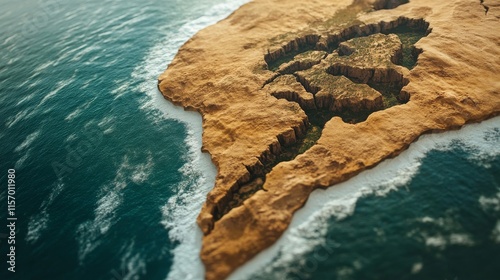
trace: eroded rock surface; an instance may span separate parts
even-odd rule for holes
[[[197,221],[204,234],[201,258],[206,266],[206,279],[223,279],[238,267],[276,241],[287,227],[294,212],[304,205],[310,193],[317,188],[325,188],[346,180],[364,170],[400,153],[422,134],[460,128],[464,123],[480,121],[500,113],[500,34],[499,1],[475,1],[463,0],[438,2],[431,0],[389,1],[340,0],[299,1],[256,0],[242,7],[225,20],[201,31],[184,45],[168,68],[159,79],[159,89],[168,100],[187,109],[199,111],[203,117],[203,150],[209,153],[218,170],[215,186],[209,194]],[[485,15],[485,4],[489,10]]]

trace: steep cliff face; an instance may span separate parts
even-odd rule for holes
[[[328,53],[323,51],[313,51],[307,50],[294,56],[290,61],[280,61],[282,65],[277,65],[277,75],[265,83],[264,89],[274,97],[296,102],[306,111],[317,109],[325,109],[340,115],[361,113],[365,116],[373,112],[396,105],[394,102],[385,102],[383,98],[397,100],[401,103],[407,102],[409,97],[406,93],[401,95],[401,88],[409,82],[405,77],[410,72],[404,67],[398,66],[404,58],[403,50],[404,46],[396,34],[385,35],[380,33],[359,37],[340,43],[337,49],[332,50]],[[386,87],[391,86],[395,92],[390,96],[379,91],[381,85]],[[411,56],[416,60],[418,56]]]
[[[263,88],[267,91],[273,96],[277,98],[285,99],[289,101],[293,101],[299,104],[303,110],[315,109],[316,107],[313,93],[307,91],[297,80],[295,76],[290,74],[286,74],[278,77],[268,84]]]
[[[459,0],[452,3],[418,0],[402,5],[403,1],[325,1],[273,1],[256,0],[240,8],[227,19],[200,32],[184,45],[166,71],[159,79],[159,87],[164,96],[174,103],[203,114],[203,150],[209,152],[218,171],[214,189],[210,192],[198,218],[198,223],[204,234],[201,258],[206,265],[206,279],[223,279],[238,267],[277,240],[287,226],[294,212],[304,204],[310,192],[317,188],[325,188],[347,179],[389,157],[396,156],[421,134],[457,128],[468,122],[479,121],[500,113],[500,87],[498,76],[500,49],[500,15],[494,13],[499,1],[485,1],[490,8],[486,16],[483,6],[473,1]],[[320,126],[314,125],[311,112],[325,113],[333,118]],[[349,115],[355,124],[346,123],[344,115]]]

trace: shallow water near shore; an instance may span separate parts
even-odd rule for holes
[[[194,222],[207,193],[213,185],[216,170],[207,155],[201,153],[201,116],[168,103],[156,89],[156,79],[172,59],[181,45],[199,30],[222,19],[247,1],[206,0],[202,1],[115,1],[18,1],[6,0],[0,13],[0,116],[1,200],[3,206],[7,195],[5,184],[9,167],[16,169],[16,274],[7,273],[7,263],[0,264],[2,279],[202,279],[204,271],[198,256],[201,244],[201,233]],[[472,125],[461,131],[425,136],[402,155],[330,190],[315,192],[306,207],[297,214],[291,227],[277,245],[255,259],[232,278],[285,279],[356,279],[398,277],[409,274],[413,278],[449,278],[476,275],[486,280],[499,273],[494,265],[500,262],[500,198],[499,117],[477,125]],[[5,228],[0,230],[1,260],[7,254]],[[6,210],[1,210],[0,220],[6,221]]]
[[[199,30],[224,18],[245,1],[79,1],[10,1],[5,4],[0,20],[1,63],[0,67],[1,163],[1,181],[6,182],[8,168],[15,168],[17,177],[16,210],[18,216],[16,274],[7,274],[7,263],[2,260],[1,271],[2,279],[200,279],[204,273],[199,259],[200,235],[195,219],[207,192],[213,184],[216,171],[208,156],[201,153],[201,116],[185,111],[166,102],[156,88],[157,78],[173,58],[179,47]],[[6,188],[1,188],[0,193],[2,204],[6,199]],[[7,253],[4,239],[0,239],[3,257]],[[6,211],[1,211],[0,217],[5,221]]]

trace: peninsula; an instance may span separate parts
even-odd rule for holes
[[[445,1],[423,0],[326,0],[304,1],[254,0],[240,8],[224,20],[199,32],[184,44],[168,68],[159,78],[159,88],[165,98],[175,104],[200,113],[203,118],[203,151],[209,153],[218,171],[215,184],[199,214],[197,221],[204,234],[201,255],[206,271],[206,280],[224,279],[237,268],[275,242],[286,229],[295,211],[302,207],[314,189],[331,187],[403,151],[422,134],[457,129],[467,123],[480,121],[500,114],[500,0],[467,0]]]

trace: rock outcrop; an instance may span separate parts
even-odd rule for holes
[[[159,89],[168,100],[187,109],[198,111],[203,117],[203,151],[209,152],[218,172],[214,188],[208,195],[197,221],[204,234],[201,258],[206,268],[206,279],[223,279],[248,260],[276,241],[287,227],[295,211],[304,205],[310,193],[317,188],[325,188],[346,180],[388,158],[398,155],[422,134],[459,128],[469,122],[476,122],[500,114],[500,45],[498,1],[483,1],[490,8],[486,16],[483,6],[474,1],[437,2],[432,0],[394,1],[342,0],[338,1],[256,0],[243,6],[226,19],[199,32],[181,48],[173,61],[159,79]],[[305,110],[369,111],[369,117],[351,125],[337,116],[326,122],[319,138],[311,147],[284,161],[279,160],[284,152],[310,136],[311,124]],[[360,45],[369,37],[387,46],[362,55]],[[422,31],[427,36],[420,39],[404,35],[392,36],[406,28]]]

